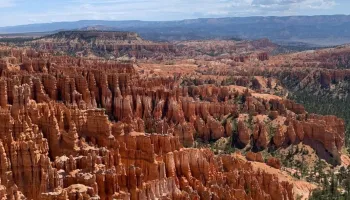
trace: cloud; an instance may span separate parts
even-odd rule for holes
[[[6,8],[11,7],[15,5],[15,1],[13,0],[0,0],[0,8]]]
[[[336,4],[336,0],[222,0],[221,2],[228,5],[226,11],[231,16],[238,16],[245,15],[243,16],[254,15],[275,15],[279,16],[288,15],[297,15],[303,14],[309,12],[317,12],[317,10],[327,10],[327,9],[331,10]]]
[[[30,1],[24,0],[0,0],[0,17],[2,18],[0,25],[24,24],[36,22],[38,23],[56,21],[74,21],[86,19],[117,20],[150,20],[154,21],[175,20],[204,17],[225,17],[248,16],[255,16],[260,15],[265,16],[274,15],[278,16],[287,15],[300,15],[331,12],[337,1],[342,0],[97,0],[34,0]],[[3,8],[13,6],[11,9]]]
[[[278,7],[291,9],[302,8],[321,9],[330,8],[335,5],[335,1],[333,0],[253,0],[251,5],[256,7],[265,8]]]
[[[245,16],[256,15],[267,15],[271,14],[280,15],[286,15],[296,13],[303,9],[310,9],[314,10],[321,9],[328,9],[335,5],[335,0],[190,0],[192,1],[184,0],[135,0],[131,1],[125,0],[102,0],[98,1],[86,0],[71,0],[76,3],[81,3],[79,10],[84,10],[84,12],[97,13],[103,13],[110,16],[117,13],[121,13],[131,16],[136,16],[140,19],[153,20],[159,20],[174,19],[180,17],[184,18],[203,17]]]

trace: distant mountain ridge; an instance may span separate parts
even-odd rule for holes
[[[116,28],[100,25],[95,25],[93,26],[89,26],[77,29],[77,30],[82,31],[117,31],[117,29]]]
[[[143,41],[143,40],[137,33],[133,32],[112,31],[108,30],[104,31],[105,30],[73,30],[71,31],[61,31],[57,33],[43,37],[42,39],[48,38],[51,39],[56,39],[60,40],[64,39],[67,40],[89,40],[93,39],[98,40],[110,40],[114,42],[120,41],[124,42],[127,41],[131,42],[132,41]]]
[[[73,22],[60,22],[3,27],[0,28],[0,33],[6,34],[11,33],[50,32],[58,30],[90,30],[112,30],[138,32],[143,39],[159,41],[184,40],[190,40],[237,37],[244,39],[249,39],[268,38],[275,42],[300,42],[318,45],[337,45],[346,43],[350,43],[350,15],[330,15],[328,16],[300,16],[278,17],[247,17],[195,19],[176,21],[114,21],[92,20],[85,20]]]
[[[99,58],[103,57],[107,59],[111,59],[123,57],[128,58],[144,58],[159,54],[163,54],[168,52],[173,53],[173,46],[169,43],[165,43],[149,41],[142,38],[135,32],[104,30],[97,30],[91,27],[85,27],[87,28],[62,31],[25,41],[14,42],[11,44],[16,44],[17,46],[30,47],[35,49],[52,53],[56,55],[62,55],[66,54],[74,56],[81,56],[93,58],[99,57]]]

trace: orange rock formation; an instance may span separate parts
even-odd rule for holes
[[[288,200],[294,199],[293,183],[281,180],[275,175],[263,170],[254,170],[250,162],[233,155],[215,155],[211,150],[191,148],[196,140],[214,141],[224,137],[234,137],[233,141],[243,148],[249,145],[260,150],[273,146],[281,147],[302,142],[315,142],[335,158],[340,158],[340,151],[344,143],[344,121],[333,116],[308,115],[302,106],[276,96],[262,95],[247,90],[241,91],[234,87],[204,84],[199,86],[179,86],[177,77],[149,77],[141,76],[132,65],[105,61],[43,55],[30,50],[20,52],[13,50],[3,51],[14,57],[12,63],[1,61],[0,98],[0,176],[1,180],[0,197],[11,199],[138,199],[220,199]],[[262,162],[261,154],[249,156],[249,160]],[[267,164],[279,169],[278,161],[270,159]],[[266,60],[265,55],[260,55],[259,60]]]

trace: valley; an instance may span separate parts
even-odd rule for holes
[[[350,49],[348,45],[304,51],[281,51],[281,46],[267,39],[249,40],[226,40],[222,39],[161,42],[146,40],[136,33],[105,30],[81,30],[77,31],[64,31],[24,41],[7,41],[0,44],[0,180],[0,197],[11,199],[231,199],[261,200],[324,199],[329,195],[345,199],[349,197],[350,169],[349,147],[350,121],[347,106],[349,101]]]

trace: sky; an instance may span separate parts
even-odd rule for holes
[[[280,16],[303,15],[319,15],[350,14],[350,0],[94,0],[0,0],[0,26],[9,26],[25,24],[44,23],[67,21],[90,20],[131,20],[162,21],[201,18],[260,16]]]

